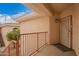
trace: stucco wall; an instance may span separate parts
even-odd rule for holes
[[[49,20],[46,16],[46,18],[39,18],[32,20],[26,21],[21,23],[20,26],[21,34],[28,33],[39,32],[43,32],[48,31],[48,26]]]
[[[55,20],[55,16],[51,16],[53,17],[50,17],[50,40],[51,44],[54,44],[59,43],[59,22],[56,22]]]
[[[73,19],[73,27],[74,25],[73,32],[73,40],[75,41],[73,41],[75,45],[75,50],[77,55],[79,55],[79,4],[75,4],[74,6],[74,10]]]
[[[49,17],[40,17],[42,18],[38,18],[26,21],[20,23],[20,30],[21,32],[19,33],[23,34],[28,33],[41,32],[48,32],[49,34]]]
[[[21,34],[25,34],[25,33],[34,33],[34,32],[48,32],[49,39],[47,41],[50,42],[51,44],[58,43],[59,42],[59,23],[57,23],[55,22],[55,18],[54,17],[48,17],[48,16],[47,17],[40,17],[40,18],[37,18],[32,20],[26,21],[20,23],[20,31],[21,31]],[[51,39],[49,40],[49,39]]]
[[[74,49],[77,55],[79,55],[79,45],[78,47],[79,43],[79,32],[78,34],[79,30],[79,4],[76,4],[71,7],[62,12],[63,13],[59,16],[62,18],[69,15],[72,15],[72,19],[73,27],[73,34],[72,38],[73,42],[72,41],[73,45],[72,43],[73,46],[73,50]]]

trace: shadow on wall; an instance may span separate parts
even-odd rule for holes
[[[1,31],[1,27],[0,30],[0,47],[1,47],[5,46],[2,36]]]

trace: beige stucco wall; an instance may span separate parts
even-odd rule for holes
[[[77,55],[79,55],[79,4],[75,4],[74,6],[74,10],[73,19],[73,28],[74,26],[73,31],[73,40],[75,41],[73,41],[75,45],[75,50]]]
[[[46,18],[44,17],[40,18],[37,18],[32,20],[21,22],[20,25],[21,34],[27,33],[40,32],[46,32],[44,31],[48,32],[49,22],[49,18],[47,16]]]
[[[19,33],[23,34],[28,33],[41,32],[48,32],[48,35],[49,39],[47,40],[50,44],[54,44],[59,42],[59,23],[57,23],[55,22],[55,18],[54,17],[44,16],[45,17],[40,17],[35,19],[29,20],[27,22],[27,20],[23,22],[20,23],[20,30],[21,32]]]
[[[50,26],[49,24],[50,30],[50,40],[51,44],[54,44],[59,43],[59,22],[56,22],[55,20],[55,16],[51,16],[50,19]]]
[[[72,41],[73,45],[72,43],[73,47],[73,49],[74,49],[77,55],[79,55],[79,45],[78,47],[79,43],[79,4],[76,4],[71,7],[62,12],[63,13],[59,16],[62,18],[69,15],[72,15],[72,19],[73,27],[73,34],[72,38],[73,42]]]
[[[48,32],[49,35],[49,17],[40,17],[38,18],[35,19],[35,18],[31,20],[25,21],[20,23],[20,30],[21,32],[19,33],[23,34],[28,33],[41,32]]]

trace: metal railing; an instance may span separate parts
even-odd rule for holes
[[[47,44],[47,40],[46,42],[47,38],[47,34],[49,33],[45,32],[35,32],[37,33],[32,33],[20,34],[20,40],[18,42],[17,40],[14,48],[14,43],[12,42],[10,42],[8,46],[4,49],[2,53],[6,56],[21,56],[19,55],[24,56],[29,56],[34,54],[34,53],[39,51],[39,49]]]
[[[40,50],[39,49],[47,44],[47,40],[46,42],[47,38],[47,32],[37,32],[35,33],[31,33],[21,34],[20,37],[21,43],[20,41],[21,45],[21,49],[20,47],[21,53],[21,55],[26,56],[32,55],[36,52]]]
[[[9,56],[14,55],[11,53],[15,52],[12,50],[14,49],[13,44],[13,42],[10,42],[8,45],[2,48],[2,50],[3,48],[2,55]]]
[[[16,41],[15,45],[14,42],[11,41],[8,45],[4,47],[2,53],[1,51],[2,55],[7,56],[19,56],[19,41]]]

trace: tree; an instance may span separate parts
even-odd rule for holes
[[[8,41],[14,40],[17,41],[19,39],[20,35],[20,31],[17,27],[15,31],[14,29],[15,29],[14,27],[13,31],[8,32],[6,36],[7,36]]]
[[[20,30],[18,28],[14,28],[13,31],[8,32],[6,36],[7,36],[8,41],[13,41],[11,40],[15,41],[14,44],[14,48],[15,46],[16,41],[18,41],[20,36]]]

